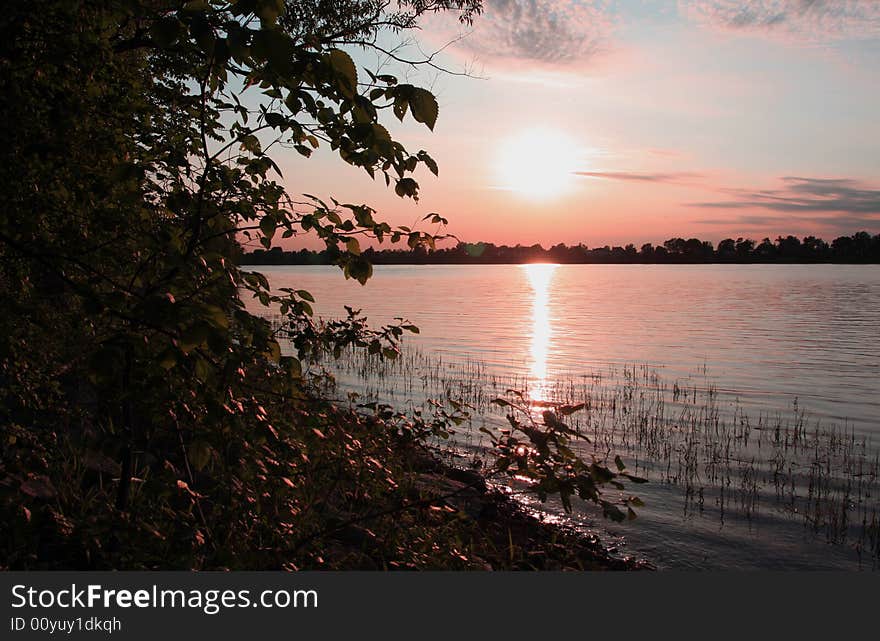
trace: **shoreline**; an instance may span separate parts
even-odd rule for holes
[[[655,569],[647,560],[617,555],[606,549],[598,537],[572,527],[544,521],[502,490],[491,486],[483,475],[476,471],[460,468],[443,461],[439,453],[429,446],[415,440],[397,444],[386,451],[389,459],[380,461],[391,474],[399,500],[377,514],[371,514],[369,509],[381,506],[381,500],[359,513],[355,513],[322,537],[328,551],[322,563],[341,569],[338,561],[345,557],[347,569],[370,570],[416,569],[420,570],[527,571],[634,571]],[[381,521],[385,517],[391,517],[395,528],[430,531],[433,553],[425,558],[423,563],[412,564],[388,558]],[[337,420],[344,424],[345,410],[338,410]]]
[[[479,472],[454,467],[437,458],[433,452],[426,452],[424,464],[429,487],[440,494],[457,487],[465,490],[446,500],[454,508],[476,520],[484,534],[493,539],[504,534],[498,529],[509,528],[508,540],[515,546],[521,547],[529,560],[534,561],[534,567],[516,567],[520,570],[550,570],[639,571],[656,569],[647,560],[628,556],[618,556],[609,551],[598,536],[585,533],[574,527],[544,521],[502,490],[490,486]]]

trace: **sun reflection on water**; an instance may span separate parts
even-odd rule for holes
[[[533,291],[531,357],[531,375],[530,398],[534,401],[546,401],[548,383],[547,378],[547,363],[552,331],[549,313],[549,291],[554,272],[558,266],[554,264],[526,264],[521,266],[525,272]]]

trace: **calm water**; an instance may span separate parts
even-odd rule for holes
[[[609,414],[583,419],[585,428],[615,432],[608,442],[644,467],[652,483],[636,489],[647,504],[636,521],[610,527],[587,508],[574,517],[629,554],[645,556],[661,567],[877,568],[871,519],[877,517],[876,479],[870,471],[880,439],[880,270],[875,266],[781,266],[501,265],[497,266],[378,266],[367,287],[345,280],[338,269],[329,267],[259,267],[274,287],[309,289],[317,298],[316,313],[324,318],[344,315],[343,304],[363,309],[374,325],[402,316],[420,327],[422,333],[408,342],[421,355],[408,362],[411,370],[428,367],[446,390],[457,375],[485,379],[490,395],[510,380],[527,389],[533,399],[575,401],[578,394],[610,395],[640,404],[630,415]],[[398,402],[428,390],[427,374],[420,389],[412,384],[413,371],[397,371],[370,385],[376,395],[391,394]],[[660,447],[653,436],[636,436],[635,414],[645,425],[658,404],[670,431]],[[785,429],[821,430],[813,439],[801,440],[802,451],[772,431],[774,421]],[[725,473],[718,475],[720,446],[709,452],[710,438],[727,439]],[[827,499],[832,528],[818,522],[820,498]],[[676,389],[693,389],[694,400],[681,411]],[[693,449],[703,463],[676,474]],[[624,382],[626,371],[637,365],[641,383]],[[584,375],[603,374],[601,387]],[[487,424],[501,420],[485,409]],[[358,387],[358,377],[348,377],[346,385]],[[816,518],[808,516],[814,494]],[[713,419],[715,437],[706,435]],[[785,468],[792,487],[779,474]],[[717,421],[730,423],[719,433]],[[681,426],[691,418],[691,433]],[[858,534],[852,527],[864,520]]]

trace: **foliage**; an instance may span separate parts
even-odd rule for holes
[[[284,456],[309,449],[291,415],[270,414],[271,400],[285,399],[277,409],[309,417],[313,403],[299,358],[281,356],[279,333],[292,337],[302,358],[355,343],[393,357],[406,322],[373,331],[355,317],[326,328],[314,326],[309,292],[271,292],[264,276],[237,268],[240,242],[251,239],[269,248],[276,238],[308,233],[322,239],[346,277],[366,282],[372,269],[360,250],[359,237],[433,247],[435,235],[378,221],[371,207],[307,197],[298,202],[285,192],[271,150],[289,147],[304,156],[325,145],[350,164],[388,182],[401,197],[418,198],[418,184],[411,175],[420,164],[437,174],[437,166],[425,150],[410,154],[379,121],[386,110],[432,127],[438,116],[437,102],[426,90],[357,67],[344,48],[352,44],[377,47],[379,30],[409,30],[426,11],[455,10],[467,21],[480,9],[477,1],[344,2],[109,0],[9,2],[0,16],[0,100],[2,105],[0,187],[5,202],[0,215],[0,438],[0,504],[8,564],[21,568],[57,564],[110,567],[142,563],[139,535],[180,543],[173,536],[205,537],[209,516],[194,498],[261,486],[254,479],[275,455],[261,449],[284,428],[291,444]],[[241,527],[226,538],[251,542],[255,506],[246,506],[227,522]],[[276,328],[244,307],[245,296],[282,311],[285,326]]]
[[[351,346],[394,359],[403,333],[418,331],[404,320],[373,330],[359,312],[322,326],[312,321],[312,294],[302,290],[271,291],[265,276],[238,268],[242,241],[270,248],[276,240],[306,233],[320,239],[345,277],[365,283],[373,271],[359,241],[403,243],[410,249],[431,249],[442,236],[380,222],[371,207],[308,196],[298,201],[285,191],[272,151],[286,147],[305,157],[323,145],[407,198],[418,198],[417,167],[439,170],[425,150],[410,153],[379,121],[384,113],[433,127],[440,111],[430,91],[357,66],[345,48],[355,45],[381,51],[379,32],[412,29],[427,11],[454,10],[467,22],[480,10],[478,0],[369,0],[285,2],[278,0],[86,0],[82,2],[12,0],[0,15],[0,188],[5,203],[0,212],[0,473],[0,566],[11,568],[206,568],[319,567],[334,520],[387,504],[385,517],[400,509],[400,468],[389,472],[393,446],[445,433],[461,416],[459,407],[422,417],[343,415],[315,395],[304,372],[309,362]],[[285,320],[276,326],[244,306],[247,298],[279,311]],[[282,354],[280,339],[292,340],[297,356]],[[429,225],[446,223],[438,214],[427,215]]]
[[[617,504],[604,497],[602,491],[606,485],[622,491],[626,488],[620,479],[626,479],[634,483],[644,483],[645,479],[628,473],[619,455],[614,458],[616,470],[612,471],[605,462],[594,458],[589,462],[583,460],[571,447],[572,441],[582,439],[588,442],[587,437],[570,428],[564,421],[565,417],[584,409],[584,404],[559,406],[536,410],[521,392],[508,390],[509,399],[497,398],[492,403],[511,410],[507,417],[511,428],[498,434],[486,428],[480,428],[490,437],[498,455],[494,465],[496,471],[527,482],[542,502],[552,495],[558,495],[566,512],[572,512],[572,496],[600,505],[605,516],[615,521],[637,517],[632,507],[643,505],[639,498],[632,496],[623,500],[624,513]],[[535,415],[540,410],[540,423]]]

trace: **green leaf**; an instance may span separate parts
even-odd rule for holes
[[[203,308],[205,319],[214,326],[221,329],[228,329],[229,323],[229,319],[225,311],[221,307],[210,305],[208,305]]]
[[[261,29],[254,34],[253,43],[251,50],[257,59],[265,60],[271,66],[272,70],[282,75],[287,75],[292,72],[296,49],[296,45],[289,36],[279,29]]]
[[[395,98],[393,106],[393,112],[396,117],[402,122],[407,111],[408,105],[408,101],[404,98],[399,96]]]
[[[615,504],[603,500],[600,502],[603,509],[603,514],[606,518],[610,518],[612,521],[621,522],[627,517],[625,515]]]
[[[176,17],[165,17],[152,24],[150,30],[150,34],[154,42],[161,48],[167,48],[174,44],[179,38],[183,25]]]
[[[391,136],[386,127],[378,123],[372,123],[372,135],[377,141],[388,142],[392,140]]]
[[[207,382],[212,372],[210,364],[205,358],[197,357],[194,361],[194,366],[196,378],[204,383]]]
[[[159,363],[160,367],[166,370],[170,370],[177,365],[177,354],[176,350],[172,348],[168,348],[161,353],[159,357]]]
[[[271,25],[276,23],[278,18],[283,13],[285,8],[283,0],[260,0],[256,5],[254,12],[260,19],[262,25]]]
[[[201,440],[199,440],[192,443],[187,450],[187,454],[190,462],[197,471],[203,470],[211,460],[213,451],[209,444]]]
[[[267,112],[264,116],[266,124],[271,127],[276,128],[283,127],[288,123],[288,119],[281,114],[274,112]]]
[[[439,176],[439,169],[436,161],[427,154],[423,154],[421,157],[422,161],[435,176]]]
[[[351,99],[356,95],[357,89],[357,71],[354,63],[350,56],[342,50],[336,49],[331,49],[328,54],[329,62],[331,67],[335,73],[341,92],[344,96]]]
[[[181,350],[185,353],[192,351],[192,349],[201,345],[206,341],[211,331],[211,326],[207,323],[203,321],[199,321],[185,330],[181,335],[178,344]]]
[[[558,408],[559,413],[564,416],[568,416],[584,408],[586,403],[581,403],[576,405],[565,405]]]
[[[395,193],[401,197],[411,197],[417,200],[418,190],[418,184],[414,179],[406,177],[398,180],[395,186]]]
[[[271,239],[274,235],[276,227],[276,224],[273,218],[267,215],[263,217],[260,221],[259,226],[261,231],[267,239]]]
[[[285,367],[290,377],[297,380],[302,378],[302,364],[297,358],[291,357],[285,357],[280,360]]]
[[[418,87],[414,87],[409,98],[409,105],[414,119],[427,125],[429,129],[433,130],[439,113],[439,107],[435,96],[429,91]]]
[[[373,271],[372,264],[361,256],[356,256],[344,266],[344,273],[347,278],[354,278],[363,285],[372,275]]]

